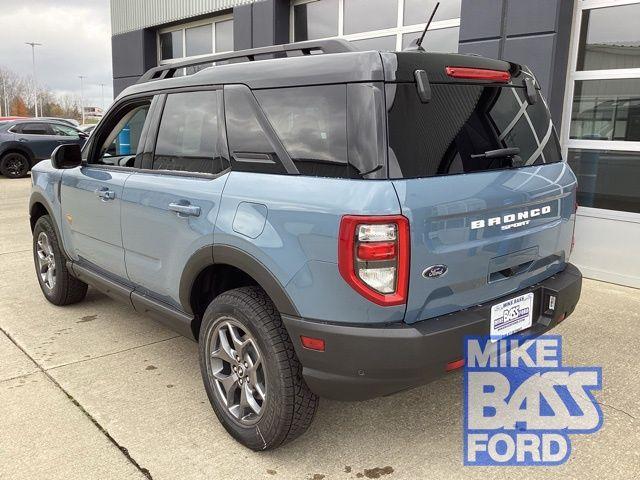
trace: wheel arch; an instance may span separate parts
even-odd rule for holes
[[[27,157],[29,164],[29,169],[34,165],[35,156],[31,150],[31,149],[23,145],[19,144],[15,142],[7,142],[0,150],[0,162],[6,154],[13,153],[19,153],[24,155]]]
[[[235,247],[224,245],[216,245],[202,248],[195,252],[187,263],[181,277],[179,288],[179,299],[184,311],[194,316],[192,327],[195,338],[197,338],[203,306],[197,304],[197,295],[202,288],[212,288],[208,281],[212,279],[218,279],[218,284],[211,289],[212,296],[206,300],[211,300],[224,291],[242,286],[255,285],[261,287],[270,298],[280,313],[299,317],[299,313],[283,286],[264,264],[251,255]]]
[[[38,192],[33,192],[30,197],[29,204],[29,209],[30,223],[31,231],[33,232],[35,225],[37,221],[41,216],[48,215],[54,220],[54,226],[59,238],[59,233],[57,230],[57,225],[55,225],[55,219],[52,213],[52,210],[45,196]]]

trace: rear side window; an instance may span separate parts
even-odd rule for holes
[[[282,164],[274,145],[263,128],[257,116],[260,112],[255,111],[257,106],[249,89],[225,88],[225,114],[228,139],[234,170],[265,173],[283,174],[287,172]]]
[[[35,135],[53,135],[53,132],[49,125],[44,123],[24,123],[13,127],[12,131],[16,133]]]
[[[388,106],[389,142],[389,169],[391,178],[411,178],[474,172],[556,162],[561,160],[559,145],[546,105],[541,98],[532,105],[527,102],[523,88],[471,85],[432,84],[432,102],[425,104],[420,102],[415,85],[411,83],[387,85],[389,102]],[[518,148],[518,154],[514,156],[483,157],[487,151]]]
[[[301,175],[332,177],[350,177],[347,156],[347,89],[346,85],[325,85],[323,86],[284,88],[255,91],[254,93],[267,117]]]
[[[159,128],[154,157],[153,170],[167,170],[216,174],[221,172],[227,168],[226,161],[221,154],[218,119],[219,115],[219,91],[198,91],[172,94],[167,96]]]

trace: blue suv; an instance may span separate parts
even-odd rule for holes
[[[576,178],[562,158],[557,136],[535,78],[525,66],[476,56],[418,52],[356,52],[347,42],[332,40],[292,44],[216,55],[154,68],[121,94],[84,146],[63,145],[33,169],[30,214],[36,270],[44,296],[56,306],[82,301],[90,285],[198,341],[203,382],[216,416],[235,439],[253,450],[273,449],[301,435],[310,425],[320,397],[359,400],[390,394],[425,383],[463,364],[463,336],[491,334],[497,339],[521,331],[537,336],[571,315],[581,293],[581,273],[570,263],[576,208]]]

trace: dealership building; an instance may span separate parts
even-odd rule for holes
[[[534,72],[547,98],[561,141],[564,157],[577,174],[579,182],[576,245],[572,258],[587,277],[640,288],[640,27],[640,0],[442,0],[423,44],[428,51],[471,53],[527,64]],[[114,87],[116,94],[135,82],[148,68],[213,53],[308,40],[344,37],[358,49],[401,50],[420,35],[437,0],[136,0],[111,0],[112,44]],[[185,69],[181,74],[191,74],[195,69]]]

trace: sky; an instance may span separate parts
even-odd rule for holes
[[[32,75],[31,47],[24,42],[37,42],[44,45],[36,48],[36,75],[38,82],[58,94],[72,94],[80,96],[80,74],[87,77],[84,81],[85,105],[102,107],[102,100],[100,83],[104,83],[105,105],[109,105],[112,99],[111,34],[109,0],[0,0],[0,66],[5,67],[21,75]]]

